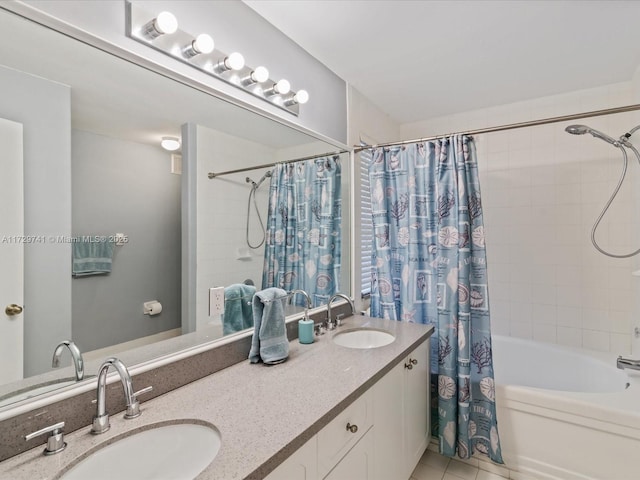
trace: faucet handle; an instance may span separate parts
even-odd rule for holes
[[[153,386],[148,386],[138,391],[133,394],[133,401],[131,405],[127,405],[126,412],[124,416],[125,419],[131,419],[136,418],[141,415],[140,408],[140,404],[137,399],[137,396],[140,395],[145,394],[153,390]]]
[[[47,440],[47,445],[42,453],[45,455],[52,455],[60,452],[65,449],[67,445],[64,441],[64,435],[62,430],[65,425],[65,422],[59,422],[59,423],[45,427],[37,431],[31,433],[25,436],[25,442],[46,433],[51,433]]]
[[[345,316],[345,314],[343,313],[336,315],[335,323],[338,327],[342,325],[342,320]]]

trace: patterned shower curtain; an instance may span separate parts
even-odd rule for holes
[[[277,287],[287,290],[301,289],[309,293],[314,307],[326,303],[332,294],[339,292],[341,252],[341,172],[340,156],[324,157],[311,160],[276,165],[271,180],[267,226],[267,240],[262,287]],[[293,299],[298,305],[305,306],[305,300],[300,294]]]
[[[433,400],[432,415],[433,433],[439,438],[440,450],[444,455],[468,458],[477,451],[485,454],[498,463],[502,463],[496,417],[484,234],[475,145],[473,139],[467,136],[455,136],[442,140],[374,150],[369,170],[374,234],[372,273],[371,315],[407,322],[434,323],[435,333],[432,339],[432,383]]]

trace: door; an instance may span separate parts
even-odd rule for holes
[[[24,316],[21,310],[23,303],[23,258],[24,244],[27,239],[23,236],[24,230],[23,199],[23,141],[22,124],[0,118],[0,144],[2,148],[0,155],[0,168],[2,183],[0,190],[0,264],[2,271],[0,275],[0,350],[3,354],[0,362],[0,384],[23,379],[23,326]]]

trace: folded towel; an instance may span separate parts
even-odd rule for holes
[[[252,327],[254,324],[252,309],[252,300],[256,290],[255,286],[242,284],[234,284],[225,288],[224,292],[225,300],[224,313],[222,318],[223,328],[223,335],[227,335],[236,332]]]
[[[94,237],[93,241],[82,239],[73,242],[72,247],[72,275],[78,277],[111,273],[114,244],[106,239],[95,239]]]
[[[287,359],[289,351],[289,344],[286,333],[284,309],[287,294],[284,290],[277,288],[268,288],[255,294],[253,301],[254,332],[249,357],[250,363],[258,363],[261,359],[264,364],[274,364],[283,362]]]

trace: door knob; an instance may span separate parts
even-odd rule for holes
[[[21,314],[23,311],[23,307],[16,304],[9,304],[5,309],[5,314],[9,316],[13,316]]]

